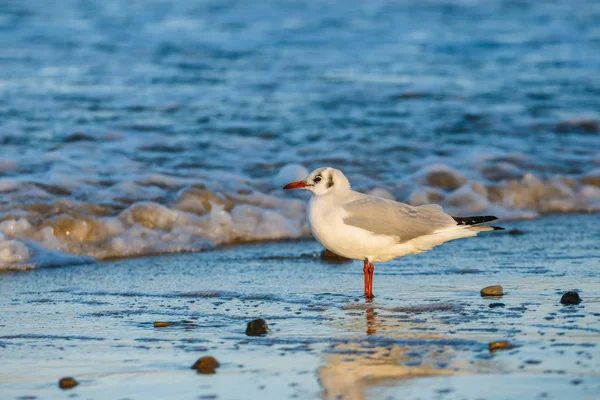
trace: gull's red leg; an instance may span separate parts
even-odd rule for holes
[[[369,263],[368,273],[369,277],[369,285],[368,296],[366,297],[372,298],[374,297],[373,292],[373,281],[374,267],[373,263]]]
[[[368,292],[370,284],[369,277],[369,263],[367,259],[365,259],[364,262],[364,266],[363,270],[364,276],[364,293],[367,298],[369,292]]]

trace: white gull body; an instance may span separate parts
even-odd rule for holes
[[[309,202],[307,212],[307,220],[312,233],[316,240],[328,249],[337,254],[351,259],[366,260],[371,263],[385,261],[411,254],[416,254],[430,249],[447,241],[475,236],[479,231],[502,229],[476,224],[496,219],[495,217],[479,217],[455,218],[445,213],[439,205],[412,206],[398,202],[352,191],[348,180],[341,171],[331,168],[321,168],[312,172],[305,180],[289,184],[285,188],[304,188],[314,193]]]

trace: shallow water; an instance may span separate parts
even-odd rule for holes
[[[304,203],[278,188],[316,167],[329,165],[346,171],[355,188],[415,204],[435,202],[456,214],[492,213],[506,219],[531,218],[550,213],[593,212],[600,210],[600,30],[600,7],[596,1],[468,1],[270,2],[250,7],[243,1],[176,2],[115,0],[99,2],[61,1],[49,8],[45,1],[3,2],[0,11],[0,221],[0,269],[26,268],[150,254],[203,250],[230,243],[305,237]]]
[[[599,276],[600,244],[596,216],[574,215],[508,223],[505,227],[522,231],[489,232],[472,239],[451,242],[426,253],[376,265],[374,282],[375,300],[367,304],[362,297],[362,266],[359,262],[329,263],[319,257],[320,247],[311,240],[225,247],[207,252],[113,261],[58,268],[43,268],[25,272],[6,272],[1,275],[0,372],[2,398],[65,398],[73,394],[87,398],[245,398],[373,398],[560,399],[568,396],[594,400],[600,392],[600,299]],[[216,357],[222,364],[215,375],[200,375],[188,368],[204,354]],[[263,337],[247,337],[244,333],[247,321],[264,317],[273,332]],[[577,289],[584,301],[578,306],[564,306],[558,303],[563,292]],[[501,283],[506,294],[498,298],[481,298],[480,288]],[[62,376],[74,376],[81,384],[65,393],[56,386]],[[507,339],[518,346],[511,350],[488,351],[488,342]],[[153,321],[178,322],[167,328],[153,328]],[[505,305],[490,309],[492,302]]]

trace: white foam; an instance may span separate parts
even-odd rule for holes
[[[23,243],[19,241],[15,240],[4,240],[0,239],[0,268],[4,268],[8,267],[12,265],[23,265],[29,260],[30,256],[27,246]]]
[[[600,187],[590,185],[586,185],[581,188],[578,194],[581,199],[583,204],[583,208],[589,212],[600,212]]]
[[[289,183],[295,181],[302,180],[308,176],[309,172],[304,166],[297,164],[287,164],[281,168],[277,174],[273,179],[272,182],[275,186],[280,188]]]
[[[600,187],[598,187],[590,185],[585,185],[581,188],[580,192],[581,196],[588,199],[600,199]]]
[[[429,204],[440,204],[446,196],[443,191],[435,188],[427,187],[422,187],[412,192],[407,202],[412,205],[417,206]]]
[[[391,200],[395,200],[394,195],[388,190],[384,188],[376,187],[367,192],[369,195],[387,199]]]
[[[194,213],[200,215],[210,212],[213,204],[219,204],[225,206],[230,209],[233,204],[223,196],[218,193],[215,193],[204,189],[200,189],[192,187],[187,187],[179,191],[175,200],[172,205],[172,207],[178,210]]]
[[[280,213],[271,210],[267,210],[254,206],[243,204],[235,206],[231,213],[232,219],[233,231],[235,236],[243,240],[268,240],[288,238],[298,238],[303,234],[302,225],[300,221],[288,218]]]
[[[304,221],[305,204],[302,200],[281,198],[258,192],[242,195],[234,195],[227,199],[214,193],[205,191],[196,192],[187,190],[187,194],[198,198],[204,202],[200,213],[190,212],[151,201],[136,202],[116,216],[94,217],[87,214],[61,214],[44,221],[42,226],[34,226],[25,218],[3,221],[0,226],[4,241],[24,238],[37,246],[32,252],[32,247],[20,241],[12,242],[3,255],[6,265],[10,264],[11,268],[30,265],[37,262],[51,263],[60,261],[59,253],[79,256],[79,262],[87,261],[87,257],[102,259],[186,251],[199,251],[219,245],[236,242],[293,238],[308,234],[308,230]],[[65,209],[72,210],[81,204],[68,202]],[[183,203],[175,201],[174,206],[180,207]],[[15,255],[22,254],[22,258]]]
[[[149,202],[139,202],[134,204],[120,214],[119,219],[126,226],[130,226],[138,224],[151,229],[170,229],[176,224],[178,219],[183,215],[183,212],[170,209],[158,203],[147,201]]]
[[[62,246],[57,238],[54,234],[52,227],[47,226],[39,231],[39,235],[42,237],[40,243],[43,248],[50,250],[58,251],[62,251]]]
[[[8,236],[14,236],[27,233],[32,227],[28,220],[23,218],[13,220],[7,220],[0,223],[0,231],[1,231]]]
[[[473,215],[485,213],[486,210],[490,207],[490,203],[484,194],[481,193],[481,189],[472,184],[467,184],[454,191],[447,196],[444,202],[444,204],[449,206],[456,211],[454,213],[458,213],[462,214],[464,213]]]

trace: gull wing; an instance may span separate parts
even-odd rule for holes
[[[343,207],[347,215],[344,219],[345,224],[364,229],[378,235],[394,236],[399,243],[406,242],[418,237],[431,234],[442,229],[457,226],[457,222],[449,215],[444,213],[441,206],[435,205],[425,205],[416,207],[386,199],[370,196],[365,196],[347,203]]]

